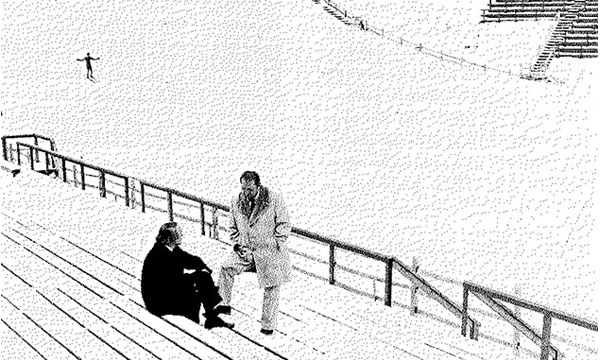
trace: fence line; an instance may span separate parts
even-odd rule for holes
[[[402,46],[407,45],[413,46],[418,51],[426,55],[438,58],[442,61],[445,61],[461,65],[462,66],[467,65],[473,67],[480,68],[485,71],[489,70],[509,75],[518,77],[522,79],[529,79],[525,73],[491,67],[486,64],[482,65],[462,58],[426,47],[419,43],[414,42],[402,37],[395,37],[388,32],[385,32],[383,27],[379,29],[368,25],[366,20],[356,16],[349,16],[347,10],[342,8],[340,5],[328,0],[324,0],[329,6],[337,11],[346,18],[348,18],[359,22],[364,26],[363,30],[367,31],[371,31],[380,36],[388,40],[396,43]]]

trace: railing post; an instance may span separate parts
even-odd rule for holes
[[[48,170],[49,172],[49,156],[48,152],[44,151],[45,161],[45,168],[47,175],[49,175]]]
[[[418,291],[418,287],[414,282],[411,286],[410,290],[411,294],[411,315],[414,315],[418,313],[418,297],[417,299]],[[413,269],[412,269],[415,275],[416,275],[418,270],[419,270],[419,266],[418,261],[416,257],[413,257]]]
[[[67,178],[66,159],[64,157],[62,159],[61,157],[62,167],[63,182],[67,183],[66,182],[68,181]]]
[[[85,190],[85,169],[83,164],[80,164],[81,176],[82,186],[82,190]]]
[[[29,147],[30,157],[30,164],[31,170],[35,170],[34,163],[34,149],[33,147]]]
[[[467,331],[468,313],[468,297],[469,291],[468,287],[466,283],[463,283],[463,301],[462,316],[462,320],[461,333],[465,338],[466,336]]]
[[[212,231],[213,239],[217,240],[219,239],[218,230],[218,224],[217,209],[218,208],[214,207],[212,209]]]
[[[4,160],[8,161],[7,145],[7,141],[6,138],[3,137],[2,140],[3,156]]]
[[[50,145],[50,147],[52,151],[56,151],[56,149],[53,141],[51,139],[50,142],[51,147]],[[52,167],[55,168],[56,168],[54,156],[52,158]]]
[[[173,208],[172,193],[169,191],[167,194],[168,208],[169,220],[172,221],[174,220]]]
[[[146,209],[145,200],[145,184],[142,182],[140,182],[141,203],[142,208],[142,212],[145,213],[145,207]]]
[[[8,160],[12,163],[14,160],[13,152],[14,152],[13,144],[11,143],[9,144],[8,155]]]
[[[513,352],[516,358],[520,353],[520,336],[521,332],[516,328],[514,328],[513,341]],[[514,315],[516,318],[520,318],[521,314],[521,308],[515,304],[514,309]],[[520,296],[520,292],[521,293],[519,284],[515,284],[515,294],[516,296]]]
[[[78,176],[77,165],[75,164],[73,164],[73,173],[74,185],[75,187],[79,187],[79,181]]]
[[[206,235],[205,230],[205,214],[204,203],[200,203],[200,213],[201,231],[201,235],[204,236]]]
[[[335,256],[335,245],[333,244],[329,244],[329,284],[335,284],[336,280],[335,279],[335,267],[336,263]]]
[[[552,319],[550,314],[546,311],[544,311],[542,334],[541,355],[540,360],[548,360],[551,348],[550,347],[551,325],[551,321]]]
[[[99,182],[99,188],[100,196],[104,198],[106,197],[106,184],[105,173],[104,171],[100,171]]]
[[[21,156],[20,145],[21,144],[17,143],[17,161],[18,165],[21,165]]]
[[[129,206],[130,201],[129,196],[129,178],[125,177],[124,179],[125,183],[125,204],[128,208]]]
[[[385,285],[385,305],[391,307],[392,301],[392,273],[394,257],[391,257],[387,259],[386,264]]]
[[[35,161],[38,162],[39,162],[39,150],[37,149],[35,149]],[[34,135],[34,143],[36,147],[39,146],[39,143],[37,135]]]
[[[135,209],[136,205],[136,183],[135,179],[132,178],[131,180],[130,195],[129,193],[130,204],[132,209]]]

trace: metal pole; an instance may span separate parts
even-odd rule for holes
[[[173,209],[172,193],[168,191],[167,196],[168,204],[168,208],[169,220],[172,221],[174,220]]]
[[[133,209],[135,209],[136,205],[136,188],[135,183],[136,185],[135,179],[132,178],[131,180],[130,197],[129,195],[131,207]]]
[[[39,150],[37,149],[35,149],[35,161],[38,162],[39,162]],[[34,143],[36,147],[39,146],[38,136],[34,135]]]
[[[392,273],[394,257],[393,259],[392,257],[387,259],[386,265],[385,284],[385,305],[387,306],[391,306],[392,302]]]
[[[85,172],[84,165],[82,164],[80,164],[81,176],[82,186],[82,190],[85,190]]]
[[[63,182],[67,183],[67,173],[66,164],[66,160],[65,158],[61,158],[62,162],[62,168],[63,178]]]
[[[411,294],[411,315],[414,315],[418,313],[418,300],[417,296],[418,286],[414,283],[413,283],[410,288]],[[416,275],[419,268],[419,264],[417,258],[413,256],[413,271],[415,275]]]
[[[73,166],[73,171],[74,185],[75,187],[79,187],[78,180],[79,182],[78,177],[77,164],[74,163]]]
[[[141,201],[142,211],[143,213],[145,213],[145,184],[142,182],[140,182]]]
[[[217,208],[213,207],[212,210],[212,217],[213,239],[217,240],[219,239],[218,230],[218,225]]]
[[[29,147],[30,153],[30,162],[31,170],[34,170],[34,151],[33,147]]]
[[[205,212],[204,205],[202,202],[200,205],[200,212],[201,230],[201,235],[204,236],[205,236]]]
[[[8,161],[7,146],[6,147],[7,143],[6,137],[5,139],[3,136],[2,140],[3,156],[4,160]]]
[[[129,206],[129,179],[126,177],[124,178],[125,182],[125,204],[128,208]]]
[[[467,327],[468,315],[468,297],[469,291],[466,283],[463,283],[463,301],[462,316],[462,320],[461,333],[465,338],[466,336]]]
[[[520,352],[520,336],[521,332],[516,328],[514,328],[513,341],[513,354],[517,357],[519,356]],[[520,318],[521,314],[521,309],[518,305],[514,305],[514,315],[516,318]],[[521,292],[519,284],[515,284],[515,294],[516,296],[520,296]]]
[[[49,172],[49,156],[48,152],[44,152],[45,156],[45,166],[47,174],[49,175],[48,170]]]
[[[552,318],[548,312],[544,312],[542,335],[541,355],[540,360],[548,360],[550,351],[550,346],[551,326],[551,322]]]
[[[18,165],[21,165],[20,150],[20,145],[21,144],[17,143],[17,161]]]
[[[336,280],[335,279],[335,267],[336,263],[335,256],[335,245],[330,243],[329,248],[329,284],[335,284]]]
[[[100,196],[104,198],[106,197],[106,189],[105,172],[103,171],[100,172],[100,178],[99,176],[100,182],[99,186],[100,188]]]
[[[55,148],[54,142],[51,139],[50,143],[52,152],[53,151],[57,150]],[[56,168],[54,156],[52,158],[52,167],[55,168]]]

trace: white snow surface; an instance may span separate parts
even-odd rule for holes
[[[278,2],[258,1],[236,2],[158,1],[56,1],[45,3],[3,1],[2,42],[2,134],[37,133],[54,138],[60,151],[93,163],[228,205],[243,170],[258,170],[265,185],[282,191],[295,226],[394,256],[408,263],[416,256],[424,269],[461,281],[468,280],[512,294],[517,285],[524,298],[590,319],[597,319],[597,258],[594,253],[598,236],[598,118],[593,101],[598,100],[597,59],[553,59],[548,82],[526,81],[515,75],[532,65],[553,22],[478,23],[486,1],[467,1],[453,6],[440,2],[339,0],[350,12],[385,30],[383,37],[343,23],[312,1]],[[402,38],[488,68],[464,65],[430,56],[397,41]],[[75,60],[91,53],[97,84],[85,79],[85,65]]]

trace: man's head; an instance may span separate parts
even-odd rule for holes
[[[246,171],[241,175],[240,180],[242,191],[246,197],[251,198],[255,197],[257,195],[260,184],[260,177],[256,172],[252,171]]]
[[[90,53],[87,53],[87,56],[90,56]]]
[[[176,222],[169,222],[162,225],[156,238],[156,242],[160,243],[167,246],[172,247],[181,245],[182,234],[181,230]]]

